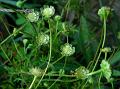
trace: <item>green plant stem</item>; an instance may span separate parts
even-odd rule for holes
[[[67,77],[76,77],[76,75],[65,75],[53,74],[47,74],[44,76],[56,76]]]
[[[79,86],[77,89],[84,89],[86,85],[88,82],[88,81],[87,79],[82,87],[80,84]],[[80,87],[81,86],[81,88]]]
[[[66,65],[67,61],[67,57],[65,57],[65,62],[63,68],[64,69]]]
[[[101,89],[100,84],[101,79],[102,75],[102,74],[101,72],[99,78],[98,83],[99,89]]]
[[[106,20],[104,16],[103,27],[103,37],[102,48],[104,48],[105,41],[106,37]],[[102,52],[100,51],[95,64],[92,70],[93,72],[97,64]]]
[[[57,80],[57,82],[74,82],[79,80],[80,79],[76,79],[66,80],[54,79],[44,79],[41,81],[50,81],[48,82],[52,81],[56,81]]]
[[[61,57],[57,59],[57,60],[50,64],[52,64],[53,65],[63,58],[65,56],[61,56]]]
[[[93,65],[95,60],[98,59],[97,55],[99,55],[100,57],[101,53],[99,51],[102,43],[103,35],[103,29],[102,32],[99,44],[96,51],[95,56],[94,56],[92,64],[90,65],[90,69]],[[94,71],[94,68],[93,69]]]
[[[57,81],[59,79],[63,76],[61,74],[54,83],[53,81],[53,84],[47,89],[50,89]],[[65,62],[63,68],[64,69],[66,65],[67,59],[67,57],[65,57]],[[70,77],[71,77],[71,76],[70,75]]]
[[[44,72],[42,76],[35,89],[37,89],[37,88],[41,82],[46,73],[50,63],[51,59],[52,47],[52,35],[51,28],[50,30],[50,46],[49,57],[47,65],[47,67],[46,67]],[[48,21],[49,25],[49,29],[50,27],[50,22]]]
[[[89,73],[88,76],[96,74],[101,72],[102,70],[100,68],[99,70]]]
[[[97,58],[94,66],[92,70],[92,73],[95,69],[97,64],[102,52],[100,51]]]
[[[105,41],[106,37],[106,19],[104,18],[103,26],[104,32],[103,39],[102,48],[104,48]]]
[[[107,57],[107,52],[105,52],[105,58],[104,58],[106,61]]]
[[[112,83],[111,81],[112,89],[114,89],[113,81]]]
[[[0,44],[1,46],[3,44],[14,35],[13,34],[9,35],[6,39],[5,37],[5,41],[4,39]]]
[[[47,76],[49,76],[53,77],[51,76],[55,77],[59,76],[64,77],[72,77],[70,78],[74,77],[73,78],[77,76],[75,75],[69,75],[65,74],[65,75],[53,74],[48,74],[50,73],[44,75]],[[18,74],[16,75],[21,74],[33,75],[31,73],[27,72],[21,72],[17,73],[11,73],[14,74]],[[38,77],[39,77],[39,76],[38,75]]]
[[[34,83],[37,78],[37,76],[34,76],[33,80],[29,88],[30,89],[32,89],[32,87]]]
[[[55,83],[54,81],[53,83],[48,89],[52,88],[53,85],[58,81],[61,76],[60,76],[56,79]]]
[[[68,0],[64,8],[62,9],[61,16],[62,17],[64,13],[65,9],[67,9],[68,8],[69,10],[69,6],[71,1],[72,0]],[[68,14],[68,10],[67,11]],[[66,15],[67,15],[67,14],[66,13]]]
[[[13,36],[14,36],[13,32],[11,35],[10,33],[6,25],[7,24],[4,24],[7,30],[10,35],[1,42],[0,45],[4,44],[5,42]],[[25,26],[27,23],[25,24],[18,29],[17,30],[16,34],[17,33],[21,31],[19,30],[22,30]],[[3,23],[4,23],[4,22],[3,21]]]
[[[4,50],[0,44],[0,47],[6,57],[10,63],[12,63],[10,59],[7,55],[5,51]]]

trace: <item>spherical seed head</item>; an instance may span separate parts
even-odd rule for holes
[[[61,47],[61,52],[62,50],[61,54],[64,56],[70,56],[75,53],[75,47],[72,47],[72,45],[68,43],[67,43],[62,46]]]
[[[109,82],[112,72],[110,68],[110,63],[109,65],[108,61],[104,60],[103,59],[100,65],[100,66],[102,70],[103,75]]]
[[[30,71],[31,74],[35,76],[42,76],[44,72],[45,71],[39,68],[35,67],[36,68],[31,68]]]
[[[49,40],[49,36],[47,34],[41,33],[37,35],[39,36],[36,37],[36,41],[38,44],[39,45],[43,45],[48,44]]]
[[[55,10],[53,6],[46,6],[48,7],[44,7],[44,10],[43,8],[41,12],[42,14],[45,18],[49,18],[53,16],[55,12]]]
[[[101,20],[106,19],[107,19],[107,18],[110,13],[110,8],[105,6],[101,8],[98,10],[98,15],[100,16]]]
[[[28,18],[30,22],[34,22],[38,21],[39,17],[39,12],[33,12],[35,11],[28,13],[27,18]]]
[[[88,77],[89,70],[87,69],[83,66],[82,66],[77,69],[75,71],[76,78],[83,79],[89,78]]]

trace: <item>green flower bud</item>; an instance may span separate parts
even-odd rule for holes
[[[108,61],[104,60],[103,59],[100,65],[102,72],[104,77],[109,81],[112,73],[110,67],[110,63],[109,65]]]
[[[13,30],[13,35],[15,36],[19,33],[15,27]]]
[[[33,12],[28,13],[27,17],[30,22],[37,22],[39,18],[39,12],[37,12],[33,11]]]
[[[110,8],[108,7],[104,7],[106,6],[102,7],[102,8],[98,10],[98,15],[99,15],[101,20],[103,21],[105,18],[105,21],[110,13]]]
[[[101,48],[101,52],[105,52],[103,53],[107,52],[111,52],[111,48],[110,47],[106,47],[102,49]]]
[[[36,68],[31,68],[30,71],[31,74],[35,76],[42,76],[44,72],[45,71],[39,68],[35,67]]]
[[[61,20],[61,16],[57,15],[55,17],[55,21],[57,21]]]
[[[68,43],[67,43],[62,46],[61,47],[61,52],[62,50],[61,54],[64,56],[70,56],[75,53],[75,47],[72,47],[72,45]]]
[[[29,40],[25,39],[23,41],[24,46],[26,46],[26,45],[28,41]]]
[[[45,6],[43,10],[42,8],[41,14],[42,12],[43,17],[48,18],[52,17],[54,15],[55,11],[54,7],[52,6],[49,7],[48,5],[46,8]]]
[[[39,45],[43,45],[48,44],[49,40],[49,36],[48,35],[43,33],[39,33],[37,37],[36,36],[36,41],[38,44]]]
[[[84,79],[88,78],[89,70],[87,69],[83,66],[82,66],[77,69],[75,71],[76,78],[83,79]]]

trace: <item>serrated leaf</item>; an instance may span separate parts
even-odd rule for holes
[[[78,39],[80,40],[76,40],[79,47],[78,49],[80,49],[80,50],[83,54],[85,59],[87,59],[87,62],[93,55],[94,51],[96,48],[95,44],[96,46],[96,42],[95,41],[93,46],[92,42],[93,43],[92,41],[94,41],[90,39],[93,37],[93,36],[90,31],[90,29],[87,21],[85,17],[83,16],[81,16],[80,21],[80,26],[79,35],[78,33],[79,38]],[[77,39],[76,37],[75,39]]]

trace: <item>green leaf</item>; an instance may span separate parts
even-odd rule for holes
[[[120,76],[120,71],[116,70],[113,70],[113,76],[117,76],[116,77]]]
[[[76,44],[79,46],[76,47],[76,51],[79,51],[79,49],[81,53],[82,52],[84,56],[84,57],[88,62],[90,58],[91,60],[91,58],[95,52],[96,50],[97,45],[96,42],[97,44],[96,39],[92,39],[95,38],[91,31],[90,32],[90,28],[89,24],[84,16],[81,16],[80,21],[80,27],[78,35],[77,33],[76,36],[74,38],[76,42]]]
[[[112,65],[118,62],[120,62],[120,51],[119,51],[117,52],[116,52],[112,58],[110,60],[110,64]]]
[[[16,24],[19,25],[24,24],[26,21],[25,17],[21,16],[23,15],[17,14],[18,19],[16,20]]]

